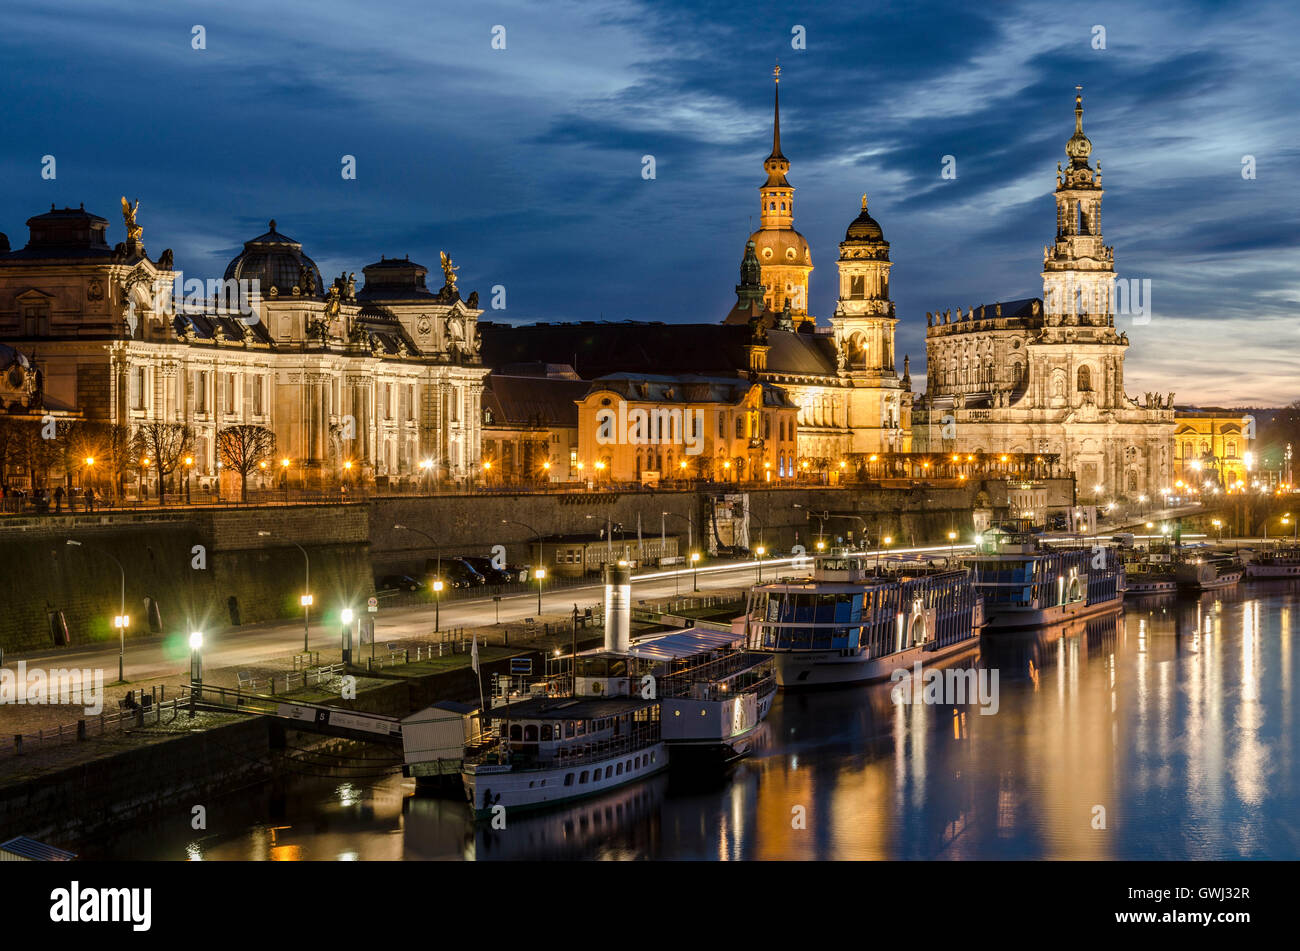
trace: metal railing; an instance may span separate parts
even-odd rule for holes
[[[545,757],[532,753],[519,752],[511,749],[506,757],[507,748],[503,741],[489,742],[488,749],[466,756],[463,761],[465,765],[491,765],[495,764],[506,765],[517,763],[526,768],[544,769],[578,767],[622,755],[636,753],[661,741],[660,725],[657,721],[633,729],[627,736],[585,743],[580,746],[562,746],[556,753],[565,754],[569,748],[582,750],[573,755],[554,755]],[[521,741],[512,739],[509,746],[517,747]]]

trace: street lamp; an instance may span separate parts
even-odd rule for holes
[[[699,552],[693,551],[690,555],[690,559],[693,571],[693,591],[699,592],[698,581],[698,566],[701,556]]]
[[[113,555],[100,549],[94,549],[109,558],[118,566],[121,576],[120,605],[119,615],[114,618],[114,626],[119,632],[119,677],[117,683],[125,683],[124,674],[124,641],[125,629],[130,625],[130,620],[125,611],[125,571],[120,561]],[[73,539],[66,539],[66,545],[76,547],[83,547],[83,543]]]
[[[310,592],[310,565],[309,556],[306,550],[301,544],[294,542],[289,543],[299,549],[304,556],[305,568],[304,592],[300,599],[300,604],[303,608],[304,618],[304,643],[303,652],[307,653],[309,649],[309,610],[313,603],[313,598]],[[270,537],[272,532],[259,529],[258,535],[262,537]],[[286,464],[289,460],[283,460]]]
[[[352,626],[354,615],[351,608],[343,608],[340,613],[341,629],[342,662],[345,666],[351,664],[352,644]]]
[[[435,598],[435,634],[440,632],[440,603],[441,593],[444,587],[444,582],[439,578],[435,578],[432,584]]]
[[[957,537],[957,533],[954,531],[948,531],[947,536],[950,543],[950,556],[955,558],[955,541]]]
[[[761,565],[763,556],[766,552],[766,548],[761,544],[756,547],[755,552],[757,556],[757,579],[760,584],[761,582]]]
[[[191,651],[191,669],[190,678],[192,686],[202,684],[202,662],[201,651],[203,640],[203,635],[201,631],[192,631],[189,636],[189,644]]]
[[[537,559],[533,574],[538,582],[538,615],[542,613],[542,581],[545,576],[545,567],[544,544],[541,533],[537,529],[530,525],[517,520],[501,519],[501,524],[514,524],[525,528],[534,533],[537,539],[538,549]]]

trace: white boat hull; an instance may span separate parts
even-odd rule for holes
[[[511,811],[542,808],[599,794],[655,774],[668,767],[669,758],[663,741],[642,748],[578,765],[569,765],[540,769],[520,769],[507,765],[472,764],[462,769],[462,779],[467,799],[477,819],[492,816],[497,806],[504,806],[508,815]],[[579,779],[585,771],[589,780],[584,783]]]
[[[979,640],[979,634],[973,634],[969,637],[939,649],[928,649],[928,645],[918,645],[882,657],[872,658],[859,651],[796,651],[774,652],[777,683],[781,689],[841,685],[886,680],[898,668],[910,669],[915,662],[930,662],[976,646]]]
[[[1272,578],[1300,578],[1300,563],[1292,564],[1252,564],[1246,566],[1246,576],[1251,579]]]
[[[993,632],[1047,626],[1117,610],[1122,606],[1125,591],[1121,590],[1113,599],[1089,604],[1083,600],[1037,609],[1006,608],[996,605],[990,606],[986,603],[985,608],[987,616],[985,630]]]

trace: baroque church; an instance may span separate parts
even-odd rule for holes
[[[1057,220],[1055,242],[1044,249],[1042,298],[1023,299],[927,314],[927,386],[915,409],[913,438],[918,451],[941,453],[1058,453],[1063,466],[1075,474],[1080,498],[1097,500],[1155,494],[1170,484],[1173,463],[1174,395],[1146,394],[1142,402],[1128,397],[1124,385],[1124,357],[1129,337],[1115,328],[1113,247],[1105,246],[1101,228],[1102,168],[1089,165],[1092,145],[1082,128],[1082,94],[1075,101],[1075,131],[1066,144],[1067,168],[1058,167],[1056,192]]]
[[[479,404],[485,371],[479,356],[477,293],[463,301],[456,287],[455,267],[444,254],[444,286],[435,293],[426,286],[427,269],[415,262],[385,258],[364,268],[361,288],[350,273],[327,285],[301,243],[279,231],[274,220],[266,233],[248,240],[226,269],[223,280],[178,300],[172,284],[188,288],[168,249],[153,258],[145,249],[134,209],[123,199],[126,241],[108,245],[108,221],[83,209],[66,208],[31,217],[26,247],[12,251],[7,237],[0,235],[0,337],[24,355],[39,378],[44,404],[68,410],[80,418],[134,429],[151,422],[188,424],[193,433],[192,474],[202,481],[219,475],[217,433],[224,427],[248,423],[273,430],[277,440],[273,484],[321,485],[348,474],[350,479],[460,478],[477,469],[480,437]]]
[[[900,379],[895,363],[894,336],[897,320],[889,293],[889,246],[879,225],[868,212],[866,196],[838,248],[839,299],[828,326],[819,326],[809,308],[808,288],[813,265],[809,243],[794,227],[794,188],[787,179],[790,163],[781,150],[779,66],[775,71],[772,149],[763,163],[765,179],[760,188],[760,226],[745,243],[735,304],[720,323],[589,322],[516,326],[482,324],[485,363],[494,367],[537,361],[570,365],[586,381],[613,374],[696,374],[747,377],[756,383],[777,384],[798,409],[795,458],[778,463],[781,478],[866,460],[873,453],[910,451],[911,397],[907,360]]]

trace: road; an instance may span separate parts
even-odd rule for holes
[[[302,647],[303,625],[300,617],[206,632],[202,659],[206,668],[250,666],[273,659],[281,661]],[[188,677],[188,649],[183,634],[130,639],[126,645],[125,677],[130,683],[170,676]],[[536,592],[504,596],[499,603],[499,618],[502,623],[519,622],[529,617],[555,621],[569,618],[574,602],[582,608],[603,600],[603,584],[598,583],[544,593],[544,614],[538,617]],[[119,648],[115,641],[91,646],[5,655],[6,667],[22,659],[29,666],[103,668],[106,681],[116,677]],[[430,635],[434,628],[435,608],[431,603],[414,606],[382,609],[376,614],[376,644],[405,637]],[[487,598],[448,601],[440,607],[440,629],[490,626],[497,618],[498,604]],[[692,595],[692,571],[651,572],[633,577],[634,599],[661,599]],[[700,594],[745,586],[756,579],[757,565],[750,563],[701,567],[698,573]],[[331,620],[320,624],[313,618],[309,643],[314,650],[337,651],[340,643],[339,625]],[[788,559],[764,559],[763,577],[792,561]]]

